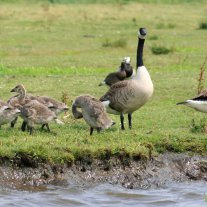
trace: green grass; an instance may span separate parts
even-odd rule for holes
[[[149,38],[145,41],[144,62],[150,73],[154,84],[155,90],[152,100],[142,108],[133,114],[133,130],[120,131],[119,116],[109,115],[117,123],[112,128],[101,133],[89,137],[89,128],[83,120],[74,120],[70,111],[67,115],[63,114],[61,118],[66,125],[51,124],[52,133],[42,132],[37,125],[33,136],[19,130],[21,123],[20,118],[14,129],[10,129],[8,125],[4,125],[0,130],[0,158],[12,160],[16,163],[20,161],[28,165],[32,162],[70,163],[75,160],[90,160],[94,158],[106,159],[112,156],[129,156],[135,159],[147,158],[151,150],[154,155],[168,151],[207,154],[207,142],[205,130],[200,130],[203,126],[203,119],[206,115],[182,106],[175,106],[176,102],[182,101],[196,95],[200,67],[205,58],[207,45],[205,30],[198,30],[200,20],[205,18],[206,12],[203,3],[176,4],[134,3],[130,2],[126,4],[45,4],[39,2],[32,5],[26,4],[13,4],[1,3],[0,25],[1,23],[0,40],[1,47],[0,54],[0,82],[1,94],[0,99],[6,100],[12,95],[9,91],[16,85],[20,83],[24,84],[28,92],[38,95],[47,95],[61,100],[62,96],[67,97],[69,107],[77,95],[84,94],[90,94],[98,98],[107,91],[107,87],[98,87],[98,85],[108,73],[117,69],[123,57],[130,56],[132,60],[132,65],[135,66],[137,39],[137,29],[142,26],[147,27]],[[156,44],[170,48],[175,48],[173,52],[165,55],[154,55],[151,51],[151,47]],[[103,42],[107,39],[112,43],[118,40],[126,40],[126,46],[103,47]],[[194,118],[194,125],[191,124]],[[127,118],[125,120],[127,126]]]

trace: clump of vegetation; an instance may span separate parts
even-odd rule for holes
[[[151,40],[158,40],[158,36],[156,35],[151,35],[153,36],[149,36],[148,39]]]
[[[198,94],[201,93],[202,89],[203,91],[204,85],[204,74],[205,66],[207,59],[207,55],[203,63],[200,68],[200,70],[198,82],[198,87],[197,88]]]
[[[199,29],[207,29],[207,22],[201,22],[199,26]]]
[[[71,105],[71,103],[68,93],[64,92],[62,92],[61,101],[67,105]]]
[[[117,47],[115,48],[119,47],[124,48],[127,46],[127,42],[126,39],[121,39],[123,38],[113,41],[112,41],[107,38],[108,39],[105,39],[102,45],[104,47]]]
[[[151,47],[151,49],[152,53],[156,55],[167,54],[173,52],[173,48],[168,48],[164,46],[157,46],[155,45]]]
[[[196,133],[207,133],[207,129],[206,120],[207,119],[203,118],[201,119],[200,119],[199,123],[195,123],[195,121],[196,120],[192,119],[190,127],[191,128],[191,132]]]

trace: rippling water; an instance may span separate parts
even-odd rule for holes
[[[135,189],[131,190],[118,186],[106,184],[101,184],[96,186],[90,187],[75,185],[56,186],[52,185],[46,187],[42,187],[19,190],[0,188],[0,206],[5,207],[9,206],[16,207],[22,206],[29,207],[40,207],[64,206],[62,207],[71,206],[86,206],[95,207],[99,206],[104,207],[109,207],[113,206],[120,207],[130,206],[143,207],[162,207],[160,206],[169,207],[207,207],[207,183],[203,182],[192,182],[188,183],[176,183],[164,188],[157,189],[141,190]]]

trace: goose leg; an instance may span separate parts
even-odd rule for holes
[[[46,125],[47,124],[42,124],[41,129],[42,131]]]
[[[45,124],[45,125],[47,129],[49,133],[50,131],[50,129],[48,124],[49,123]]]
[[[18,117],[16,117],[11,123],[11,127],[12,129],[17,121]]]
[[[33,127],[29,126],[29,132],[31,136],[33,132]]]
[[[120,116],[121,125],[121,129],[124,130],[125,130],[124,123],[124,115],[122,113]]]
[[[25,121],[23,121],[21,126],[21,130],[24,131],[25,131],[27,124],[27,122]]]
[[[133,128],[132,127],[132,114],[130,113],[129,112],[128,117],[129,129]]]
[[[90,135],[94,134],[93,133],[93,129],[94,131],[93,127],[90,127]]]
[[[97,133],[100,133],[101,129],[100,127],[98,128],[97,129]]]

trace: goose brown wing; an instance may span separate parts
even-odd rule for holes
[[[108,74],[105,79],[106,80],[104,80],[106,84],[110,86],[119,81],[118,77],[117,76],[116,72],[114,72],[109,74]]]
[[[123,108],[125,103],[123,102],[126,102],[128,98],[127,97],[129,93],[127,89],[128,84],[129,86],[129,81],[125,80],[117,83],[111,86],[111,87],[105,95],[100,98],[100,101],[110,101],[110,102],[109,106],[113,109],[117,111],[121,112]]]

